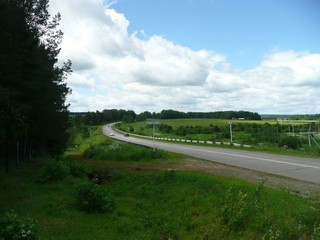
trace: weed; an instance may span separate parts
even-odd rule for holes
[[[227,224],[232,230],[239,230],[245,228],[249,226],[256,228],[259,230],[263,230],[270,227],[271,223],[272,215],[269,214],[267,202],[265,199],[260,199],[261,192],[264,182],[262,182],[256,189],[253,193],[249,194],[240,190],[237,193],[233,191],[232,187],[228,190],[225,197],[224,204],[220,212],[223,222]]]
[[[311,236],[311,240],[320,240],[320,225],[315,225],[313,231],[312,235]]]
[[[57,160],[53,159],[49,159],[46,163],[42,171],[42,173],[39,180],[37,180],[41,183],[46,183],[59,181],[64,179],[70,176],[77,177],[79,177],[84,176],[87,170],[85,166],[76,162],[70,158],[62,158]]]
[[[262,240],[274,240],[281,239],[282,233],[279,229],[274,229],[274,228],[272,225],[269,230],[263,235]]]
[[[40,183],[45,183],[54,182],[62,180],[66,178],[70,175],[70,169],[63,161],[59,160],[49,159],[44,168],[41,176],[39,180]]]
[[[23,221],[18,219],[18,218],[14,211],[12,211],[4,214],[5,215],[0,216],[0,239],[7,240],[16,240],[18,239],[33,240],[37,239],[37,233],[35,229],[35,221],[31,219]]]
[[[126,143],[122,143],[111,141],[106,141],[106,142],[99,144],[92,145],[85,151],[85,155],[90,158],[93,158],[103,160],[107,160],[130,161],[142,161],[146,160],[159,159],[167,157],[167,155],[164,151],[160,150],[156,150],[154,151],[150,148],[139,146],[134,145]]]
[[[221,216],[223,221],[227,224],[233,229],[240,229],[247,223],[246,218],[247,218],[249,213],[248,211],[249,209],[248,204],[249,200],[248,193],[244,193],[240,190],[237,194],[232,193],[232,188],[229,188],[225,198],[225,203],[221,210]]]
[[[112,171],[110,170],[104,170],[106,171],[98,170],[94,170],[96,171],[89,172],[87,175],[88,179],[93,182],[99,185],[110,181],[112,176]]]
[[[87,212],[94,212],[98,213],[107,212],[113,212],[115,208],[115,202],[113,198],[109,195],[105,188],[96,184],[92,182],[86,182],[81,184],[76,187],[76,205],[79,209],[84,211]]]

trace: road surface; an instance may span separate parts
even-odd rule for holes
[[[155,148],[178,153],[225,164],[258,171],[292,178],[320,184],[320,158],[315,159],[311,158],[305,158],[272,154],[240,150],[211,147],[197,146],[195,145],[179,144],[142,139],[129,136],[125,137],[124,135],[113,130],[110,125],[103,126],[103,133],[107,136],[123,141]]]

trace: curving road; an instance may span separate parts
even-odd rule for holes
[[[225,164],[236,166],[282,176],[288,177],[320,184],[320,159],[306,158],[279,155],[257,152],[253,152],[241,150],[199,146],[182,144],[178,144],[156,141],[132,137],[131,136],[127,137],[115,131],[111,128],[112,124],[110,124],[103,127],[103,131],[104,135],[123,141],[146,146],[183,154],[198,158],[204,159]]]

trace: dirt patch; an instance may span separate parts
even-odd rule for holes
[[[236,178],[254,183],[259,183],[264,181],[264,185],[270,187],[287,191],[297,194],[310,197],[320,197],[320,184],[312,183],[304,181],[274,175],[256,171],[246,169],[213,162],[199,159],[191,158],[179,159],[175,164],[170,163],[166,164],[165,162],[162,164],[157,165],[135,164],[127,167],[128,169],[136,171],[149,170],[181,170],[198,171],[220,176]]]

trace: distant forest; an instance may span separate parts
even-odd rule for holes
[[[246,111],[228,111],[206,112],[186,112],[188,113],[172,110],[163,110],[159,113],[152,113],[147,111],[137,114],[131,110],[122,110],[113,109],[109,110],[103,110],[102,112],[96,111],[97,112],[78,113],[80,112],[73,113],[69,113],[76,125],[82,124],[91,125],[96,125],[118,121],[130,122],[137,121],[144,121],[148,119],[169,119],[192,118],[201,118],[224,119],[236,119],[257,120],[261,120],[261,117],[258,113]]]

